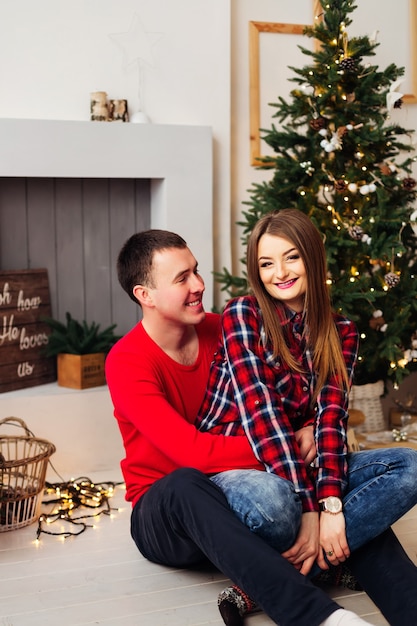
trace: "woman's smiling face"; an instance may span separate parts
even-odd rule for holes
[[[301,312],[304,307],[304,301],[307,288],[307,278],[305,266],[298,250],[292,242],[280,237],[268,234],[264,234],[260,237],[258,245],[258,265],[260,278],[267,292],[276,299],[285,303],[288,307],[297,312]]]

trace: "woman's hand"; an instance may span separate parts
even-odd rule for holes
[[[314,563],[320,551],[319,536],[319,515],[315,512],[307,512],[302,514],[300,529],[296,540],[292,547],[281,555],[291,563],[304,575],[308,574]]]
[[[345,524],[345,520],[343,512],[336,514],[331,514],[323,511],[320,515],[319,525],[320,543],[321,548],[317,560],[318,565],[322,569],[329,569],[328,563],[335,566],[349,558],[350,552],[346,537]]]
[[[304,460],[305,465],[309,465],[315,459],[317,455],[316,447],[314,437],[314,425],[309,425],[311,426],[306,426],[294,432],[294,434],[300,450],[302,459]]]

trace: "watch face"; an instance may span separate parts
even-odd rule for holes
[[[330,496],[324,501],[325,509],[330,512],[333,513],[339,513],[342,509],[342,503],[340,499],[338,497]]]

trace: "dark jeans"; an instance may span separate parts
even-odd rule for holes
[[[182,468],[156,482],[134,507],[131,519],[132,536],[140,552],[149,560],[164,565],[184,568],[194,566],[208,559],[226,576],[246,591],[275,623],[285,626],[318,626],[340,606],[330,599],[326,593],[312,584],[307,578],[302,575],[273,548],[239,521],[231,510],[223,493],[207,476],[194,469]],[[403,622],[402,626],[409,626],[412,622]]]
[[[417,568],[409,558],[392,530],[389,529],[351,554],[347,562],[349,567],[368,595],[378,607],[391,626],[417,626]]]

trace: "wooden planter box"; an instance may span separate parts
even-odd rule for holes
[[[105,358],[105,353],[99,353],[80,355],[68,354],[64,353],[57,356],[57,363],[58,385],[76,389],[85,389],[93,387],[105,385],[106,383],[104,366]]]

